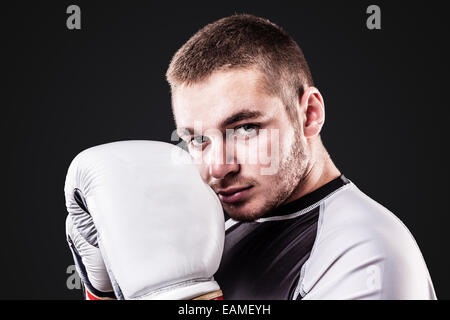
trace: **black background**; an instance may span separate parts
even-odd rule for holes
[[[171,56],[191,35],[207,23],[234,13],[250,13],[268,18],[286,29],[301,46],[310,65],[315,82],[325,98],[327,120],[322,135],[325,145],[340,170],[362,190],[395,213],[412,232],[424,255],[439,299],[450,299],[450,261],[448,243],[449,210],[447,205],[449,189],[448,127],[449,53],[446,47],[449,32],[444,2],[364,1],[195,1],[121,1],[46,1],[1,5],[2,54],[1,135],[2,139],[1,174],[0,299],[59,299],[80,298],[80,292],[66,288],[66,267],[74,263],[65,242],[64,220],[66,215],[63,191],[65,174],[72,157],[85,148],[107,142],[130,139],[147,139],[169,141],[174,127],[170,106],[170,93],[164,77]],[[66,29],[66,9],[71,3],[81,6],[82,30]],[[381,6],[382,30],[368,30],[366,9],[371,3]]]

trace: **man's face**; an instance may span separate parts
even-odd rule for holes
[[[173,109],[179,136],[187,143],[190,154],[198,164],[201,177],[218,195],[226,212],[234,219],[250,221],[258,218],[285,201],[293,191],[305,174],[308,158],[307,143],[301,131],[300,120],[295,125],[289,119],[285,107],[280,98],[269,94],[264,90],[261,73],[254,69],[241,69],[239,70],[219,71],[214,73],[204,81],[189,86],[181,85],[173,92]]]

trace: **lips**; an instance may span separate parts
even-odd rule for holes
[[[221,190],[217,192],[220,200],[224,203],[230,204],[238,202],[243,200],[247,197],[250,192],[250,189],[254,186],[248,186],[246,187],[234,187]]]

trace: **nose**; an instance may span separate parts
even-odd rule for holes
[[[237,173],[239,170],[239,165],[236,163],[225,164],[227,163],[223,164],[211,164],[209,167],[209,175],[213,178],[218,180],[221,179],[225,178],[228,174],[233,173]]]
[[[240,166],[235,158],[234,148],[233,144],[228,143],[224,142],[226,143],[217,144],[215,149],[210,151],[211,153],[209,158],[208,169],[208,173],[211,179],[221,179],[225,178],[228,174],[232,173],[236,173],[240,171]]]

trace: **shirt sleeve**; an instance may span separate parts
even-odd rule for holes
[[[392,213],[382,210],[379,206],[367,207],[355,206],[356,212],[351,213],[351,207],[344,212],[337,211],[323,212],[314,246],[309,259],[303,266],[294,298],[310,299],[330,299],[334,300],[375,299],[400,300],[417,299],[422,300],[436,299],[432,282],[424,260],[416,242],[406,227]]]

